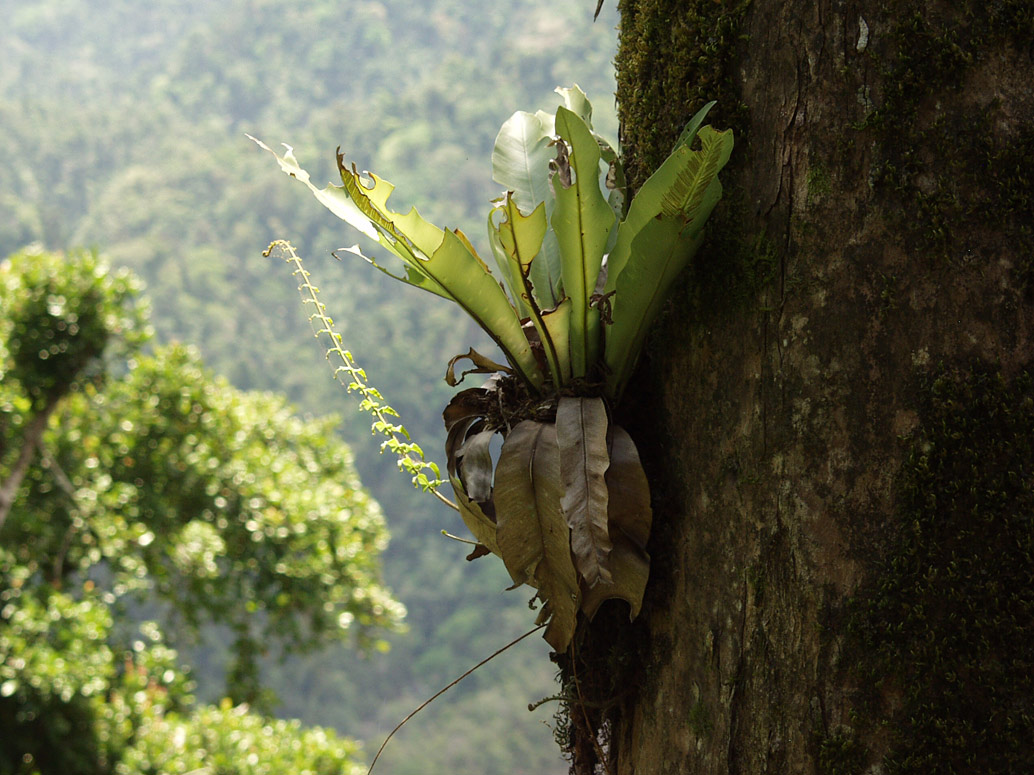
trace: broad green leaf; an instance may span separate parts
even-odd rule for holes
[[[549,185],[549,165],[554,155],[551,148],[554,130],[554,118],[541,110],[533,114],[518,110],[502,126],[496,138],[492,155],[493,180],[512,192],[516,202],[523,212],[531,213],[539,203],[552,197]]]
[[[465,524],[477,541],[495,554],[501,556],[496,538],[497,530],[495,522],[489,518],[479,504],[468,497],[458,477],[450,477],[459,512]]]
[[[515,368],[534,387],[540,387],[544,381],[518,317],[501,287],[481,260],[469,250],[469,244],[451,231],[446,231],[442,244],[430,259],[422,263],[428,276],[447,289],[454,299],[498,344]]]
[[[497,536],[500,554],[514,582],[533,584],[548,604],[552,615],[544,637],[557,652],[566,650],[573,634],[580,598],[578,579],[572,562],[568,528],[561,506],[562,493],[560,455],[555,425],[526,420],[515,426],[508,435],[503,445],[496,473],[495,505],[498,523]]]
[[[277,160],[282,171],[304,183],[321,203],[337,216],[351,225],[372,240],[381,241],[381,236],[370,217],[363,213],[343,188],[331,185],[324,189],[317,188],[311,181],[309,173],[298,165],[291,146],[284,144],[286,151],[282,157],[258,139],[250,135],[245,135],[260,147],[273,155]]]
[[[604,359],[607,367],[607,394],[613,401],[620,399],[650,326],[660,311],[673,281],[694,255],[703,237],[703,225],[720,198],[722,189],[717,174],[729,159],[733,143],[732,130],[719,133],[706,125],[699,130],[702,149],[695,152],[685,145],[679,146],[646,183],[631,205],[628,216],[619,228],[617,243],[608,260],[608,273],[605,291],[617,291],[612,298],[612,323],[606,331]]]
[[[694,162],[679,170],[675,180],[662,199],[662,211],[668,216],[683,215],[688,222],[700,229],[718,199],[714,199],[706,209],[701,204],[713,195],[718,174],[729,160],[733,146],[733,131],[718,132],[709,126],[704,126],[697,133],[703,147],[694,154]],[[720,199],[720,186],[717,190]]]
[[[562,97],[566,108],[581,118],[596,140],[600,149],[601,157],[605,165],[601,172],[600,187],[608,191],[607,198],[618,219],[624,218],[624,201],[625,179],[620,159],[612,144],[594,130],[592,124],[592,106],[584,92],[576,83],[573,87],[558,87],[554,91]]]
[[[512,198],[523,214],[530,214],[544,201],[547,221],[553,211],[554,199],[549,180],[551,162],[555,155],[552,149],[554,138],[554,117],[540,111],[533,114],[519,111],[504,123],[497,136],[492,155],[493,179],[512,194]],[[560,298],[561,282],[559,248],[555,234],[547,230],[532,275],[540,307],[553,307]]]
[[[502,206],[496,206],[489,213],[487,222],[489,243],[496,261],[497,266],[505,281],[518,315],[523,320],[530,318],[532,313],[531,307],[523,290],[523,284],[519,274],[519,269],[511,259],[503,245],[500,234],[501,226],[496,224],[495,219],[496,214],[502,211]]]
[[[442,287],[412,266],[405,264],[405,276],[401,276],[380,264],[374,259],[364,254],[357,244],[352,246],[338,249],[342,252],[352,253],[365,261],[375,268],[396,280],[415,286],[444,298],[450,301],[454,301],[453,297]],[[338,251],[334,251],[334,255],[337,256]]]
[[[571,547],[576,566],[590,588],[600,582],[611,583],[608,561],[611,545],[608,529],[609,496],[605,476],[609,463],[607,444],[608,412],[601,398],[560,397],[556,417],[557,440],[560,452],[560,474],[563,487],[562,508],[571,532]]]
[[[516,206],[511,196],[507,195],[502,206],[505,218],[500,225],[500,239],[513,267],[517,270],[517,276],[523,280],[531,277],[533,261],[539,253],[546,230],[545,202],[540,203],[530,215],[524,216]],[[518,287],[522,293],[528,292],[527,286],[523,283]]]
[[[555,308],[542,313],[542,324],[548,333],[548,339],[543,339],[543,348],[553,348],[546,353],[547,360],[554,358],[557,364],[558,374],[553,375],[556,386],[565,385],[571,379],[570,334],[571,300],[566,299]]]
[[[592,106],[585,93],[576,83],[571,87],[558,87],[554,90],[556,94],[560,95],[564,102],[566,109],[577,115],[586,125],[591,131],[592,127]]]
[[[622,163],[618,154],[611,145],[597,134],[596,136],[601,152],[601,158],[607,166],[603,174],[603,181],[601,187],[608,191],[607,198],[608,203],[614,212],[616,221],[620,223],[626,216],[625,207],[627,183]],[[614,229],[608,242],[607,249],[608,254],[613,248],[618,229]]]
[[[505,215],[498,227],[494,227],[490,218],[490,234],[497,257],[500,262],[523,314],[530,319],[542,345],[544,357],[554,384],[558,386],[566,383],[570,376],[569,339],[569,316],[570,304],[567,300],[560,306],[564,310],[559,314],[549,313],[549,321],[535,290],[539,283],[549,286],[549,278],[540,272],[546,265],[537,260],[547,229],[544,203],[540,203],[530,216],[523,216],[508,193],[496,209]]]
[[[367,178],[372,185],[368,185],[353,162],[348,168],[344,163],[344,154],[338,149],[336,160],[345,193],[360,211],[382,232],[401,243],[405,253],[410,255],[415,236],[419,236],[425,242],[419,249],[426,257],[440,241],[442,230],[416,216],[422,226],[411,235],[400,232],[394,224],[394,217],[400,217],[386,208],[386,203],[394,189],[394,185],[372,173],[366,173]]]
[[[702,108],[692,117],[672,148],[672,152],[681,146],[690,146],[695,138],[706,116],[715,105],[717,101],[711,101]]]
[[[394,188],[390,183],[374,175],[369,175],[373,186],[367,187],[354,166],[345,168],[342,155],[338,153],[338,164],[344,186],[318,189],[311,183],[308,173],[301,169],[290,150],[282,158],[259,141],[254,141],[274,155],[285,172],[303,182],[327,208],[398,256],[408,268],[405,278],[393,275],[398,279],[450,299],[464,309],[502,349],[516,370],[535,389],[545,382],[521,326],[520,319],[500,286],[462,233],[440,229],[422,218],[414,208],[404,215],[392,211],[386,204]]]
[[[506,193],[489,215],[489,233],[493,240],[497,261],[519,309],[527,312],[523,317],[531,317],[533,308],[543,309],[543,305],[537,297],[537,287],[547,288],[546,307],[552,306],[547,264],[534,260],[540,253],[547,228],[545,208],[545,202],[541,202],[528,216],[524,215],[515,204],[511,192]],[[491,216],[499,212],[504,217],[496,226]]]
[[[620,400],[651,325],[663,307],[672,283],[696,252],[703,239],[703,232],[698,232],[687,241],[684,236],[689,227],[670,220],[655,219],[640,231],[635,241],[636,249],[649,253],[651,263],[632,261],[625,267],[612,300],[612,323],[607,329],[605,347],[605,361],[607,368],[607,395],[616,402]]]
[[[571,332],[572,377],[584,377],[598,358],[600,346],[600,324],[598,312],[588,306],[595,287],[610,234],[615,222],[615,215],[600,191],[599,176],[600,149],[588,126],[574,113],[561,106],[557,111],[556,128],[559,135],[571,149],[565,160],[564,149],[560,149],[557,160],[559,170],[553,177],[556,205],[550,220],[560,245],[561,271],[565,295],[572,301]]]
[[[420,217],[414,208],[406,218],[408,224],[423,246],[422,248],[398,231],[390,216],[403,217],[393,213],[382,212],[394,186],[372,174],[373,188],[366,188],[355,168],[349,169],[344,166],[342,154],[338,153],[337,162],[343,186],[329,185],[321,190],[312,184],[309,173],[300,166],[293,154],[293,149],[285,144],[286,151],[283,157],[257,139],[248,135],[259,146],[273,155],[284,172],[305,184],[319,201],[333,213],[371,239],[376,241],[403,261],[407,268],[407,278],[398,277],[367,258],[375,266],[396,278],[452,299],[448,291],[437,284],[425,283],[426,273],[416,257],[422,252],[425,258],[442,242],[443,232]],[[356,247],[348,250],[365,258]]]

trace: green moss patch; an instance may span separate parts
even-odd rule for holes
[[[1008,233],[1010,252],[1025,258],[1016,268],[1017,282],[1030,291],[1034,286],[1034,225],[1030,159],[1034,157],[1034,126],[1007,111],[1026,113],[1031,107],[1018,103],[1026,86],[1004,101],[998,97],[1002,70],[1009,71],[1010,55],[1020,60],[1034,34],[1034,7],[1026,0],[1005,0],[993,3],[966,0],[958,10],[943,17],[928,10],[929,2],[887,3],[880,19],[868,19],[873,32],[867,52],[878,74],[872,93],[872,109],[856,129],[875,130],[876,154],[872,180],[880,197],[893,205],[886,210],[899,213],[895,222],[908,249],[964,261],[984,250],[995,234]]]
[[[824,775],[861,775],[865,770],[865,750],[851,732],[845,729],[841,729],[825,737],[820,741],[818,759],[818,771]]]
[[[618,112],[622,130],[623,161],[631,188],[636,189],[661,164],[692,114],[709,101],[717,99],[718,103],[708,121],[718,127],[733,127],[740,135],[744,108],[728,75],[749,0],[622,0],[619,51],[616,59]]]
[[[1034,548],[1034,374],[1025,371],[1010,380],[985,363],[965,373],[952,369],[929,381],[922,391],[919,427],[910,440],[910,450],[899,476],[898,508],[895,528],[870,577],[874,580],[849,603],[847,655],[860,688],[859,718],[872,722],[883,719],[894,744],[884,763],[886,773],[915,774],[978,772],[986,774],[1029,772],[1034,765]]]

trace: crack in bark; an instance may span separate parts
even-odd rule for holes
[[[748,584],[745,579],[742,584],[743,590],[742,594],[737,655],[731,681],[731,691],[729,701],[729,734],[726,757],[729,774],[739,772],[737,751],[735,742],[736,738],[736,732],[740,716],[739,710],[740,698],[738,690],[745,662],[745,638],[747,611]]]

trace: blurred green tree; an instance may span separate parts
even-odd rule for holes
[[[145,353],[149,332],[146,303],[132,274],[110,271],[94,252],[55,254],[25,250],[0,264],[0,723],[0,773],[184,772],[216,762],[224,772],[349,771],[357,746],[330,733],[267,720],[247,710],[269,711],[273,697],[259,684],[257,660],[272,650],[298,651],[352,635],[363,648],[380,646],[379,634],[397,628],[405,612],[380,583],[378,557],[387,540],[380,508],[361,488],[348,448],[334,436],[335,417],[299,419],[280,395],[242,392],[205,371],[195,351],[177,344]],[[231,632],[233,657],[222,707],[196,707],[188,678],[154,622],[142,621],[145,611],[193,634],[205,623],[217,623]]]

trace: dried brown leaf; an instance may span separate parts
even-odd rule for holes
[[[589,618],[593,618],[600,605],[606,600],[615,598],[627,601],[630,607],[629,618],[633,619],[638,615],[649,574],[650,560],[648,554],[637,546],[621,532],[612,533],[612,550],[609,557],[612,580],[611,584],[600,583],[593,587],[584,589],[581,608]]]
[[[472,501],[486,502],[492,499],[493,467],[490,449],[490,445],[495,434],[495,430],[481,430],[468,436],[456,454],[458,472],[468,496]]]
[[[466,441],[469,432],[474,425],[483,422],[482,418],[475,416],[468,416],[454,423],[448,432],[445,447],[448,472],[451,477],[458,474],[459,452]]]
[[[492,553],[485,545],[478,543],[470,553],[464,558],[469,562],[478,559],[478,558],[492,554]]]
[[[501,372],[512,375],[513,371],[509,366],[497,363],[475,351],[473,348],[469,348],[469,352],[455,356],[449,361],[445,380],[450,386],[454,387],[460,383],[466,375],[473,373],[492,373]],[[462,360],[469,360],[474,364],[474,368],[463,371],[458,379],[455,375],[456,364]]]
[[[498,555],[500,554],[496,536],[497,532],[495,521],[489,517],[479,503],[470,499],[467,495],[460,480],[456,477],[450,477],[460,515],[467,527],[480,544],[484,545],[489,551]]]
[[[611,577],[608,562],[611,545],[608,528],[608,491],[605,476],[609,463],[607,444],[607,411],[602,399],[563,397],[558,402],[556,424],[563,492],[561,503],[571,534],[571,547],[577,569],[590,588],[600,582],[609,584]]]
[[[610,464],[605,477],[609,495],[609,531],[612,537],[616,529],[621,531],[639,548],[645,550],[652,526],[651,498],[648,480],[641,464],[637,449],[630,435],[622,427],[614,425],[610,430]]]
[[[504,442],[496,472],[494,501],[498,523],[497,538],[501,557],[515,583],[528,583],[537,588],[542,599],[548,602],[551,618],[545,634],[546,641],[557,651],[565,650],[573,635],[580,598],[578,578],[572,561],[568,529],[561,507],[560,455],[555,425],[526,420],[514,426]]]
[[[484,416],[485,412],[492,402],[490,391],[480,387],[465,389],[454,395],[443,412],[443,418],[446,431],[450,431],[456,423],[466,418]]]
[[[638,615],[649,574],[650,558],[645,549],[650,533],[652,518],[649,485],[634,443],[628,433],[619,426],[610,426],[610,464],[605,477],[609,493],[608,525],[612,546],[609,561],[612,577],[612,584],[599,584],[584,591],[582,609],[592,619],[601,603],[614,597],[629,602],[631,620]]]

